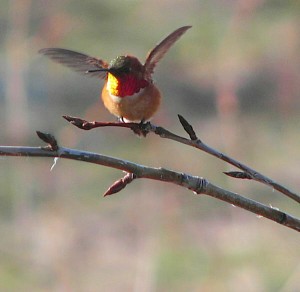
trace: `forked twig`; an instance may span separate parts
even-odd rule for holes
[[[192,126],[187,121],[187,120],[180,115],[178,115],[180,122],[184,129],[189,135],[190,139],[179,136],[163,128],[154,125],[149,122],[145,123],[141,123],[99,122],[96,121],[90,122],[77,117],[63,116],[66,120],[80,129],[89,130],[96,128],[109,126],[127,128],[131,129],[136,133],[145,136],[151,132],[156,134],[163,138],[169,139],[196,148],[216,157],[242,170],[242,172],[225,172],[225,174],[231,177],[243,179],[251,179],[269,186],[287,196],[300,204],[300,196],[294,192],[291,191],[282,185],[262,174],[242,163],[215,149],[202,142],[197,136]]]

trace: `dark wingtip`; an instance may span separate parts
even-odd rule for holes
[[[41,49],[37,52],[40,54],[46,55],[48,53],[55,48],[44,48],[42,49]]]
[[[40,54],[44,54],[47,49],[45,48],[38,50],[39,55]]]
[[[67,50],[69,49],[58,48],[54,47],[56,48],[43,48],[38,51],[39,54],[48,55],[50,55],[60,53],[69,52],[73,53],[77,53],[78,52]]]
[[[179,32],[180,30],[183,31],[183,33],[189,29],[192,28],[192,25],[185,25],[187,26],[183,26],[177,29]]]

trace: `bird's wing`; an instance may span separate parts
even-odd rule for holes
[[[96,58],[77,52],[65,49],[59,48],[46,48],[41,50],[38,52],[48,57],[54,61],[70,68],[75,71],[88,74],[86,75],[100,78],[105,79],[107,72],[105,71],[99,71],[99,70],[108,68],[108,64],[104,61],[100,59]]]
[[[156,65],[164,55],[177,40],[192,26],[184,26],[179,28],[173,32],[164,39],[151,50],[148,54],[144,65],[145,71],[145,76],[147,79],[151,79],[151,75],[153,72]]]

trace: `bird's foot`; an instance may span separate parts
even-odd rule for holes
[[[149,130],[149,126],[151,125],[149,121],[141,120],[140,123],[136,123],[136,127],[133,127],[131,128],[132,130],[136,135],[146,137],[149,132],[150,132]]]

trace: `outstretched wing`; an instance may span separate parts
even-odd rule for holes
[[[106,76],[107,72],[103,71],[97,71],[108,67],[108,65],[105,61],[77,52],[65,49],[59,48],[46,48],[41,50],[38,52],[48,57],[54,61],[70,68],[75,71],[85,73],[89,76],[98,77],[104,79]]]
[[[164,55],[177,40],[192,26],[184,26],[179,28],[173,32],[164,39],[158,44],[149,52],[144,65],[145,71],[145,76],[147,79],[151,79],[151,75],[153,72],[156,65]]]

